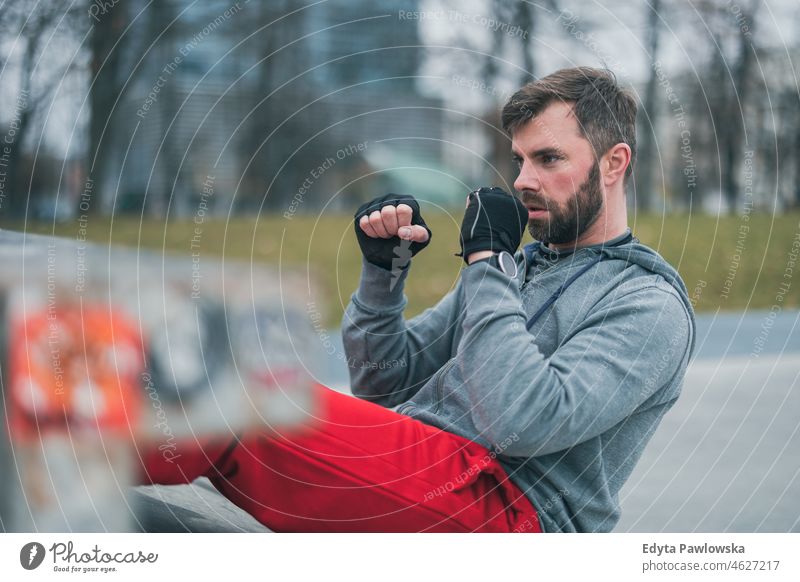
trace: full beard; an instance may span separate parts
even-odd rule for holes
[[[528,229],[533,238],[545,244],[549,243],[564,244],[576,241],[594,224],[600,214],[604,202],[600,186],[599,164],[596,160],[588,174],[587,178],[579,187],[572,197],[562,206],[558,206],[553,203],[547,205],[547,217],[543,219],[530,219]]]

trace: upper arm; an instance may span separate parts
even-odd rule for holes
[[[546,362],[550,394],[546,397],[539,416],[531,421],[547,423],[547,433],[541,432],[540,444],[550,452],[570,447],[603,433],[630,416],[649,399],[671,384],[676,374],[685,367],[691,343],[692,328],[688,311],[674,290],[653,286],[618,297],[587,317]],[[678,394],[661,392],[657,400],[673,398]]]
[[[498,286],[495,305],[477,304],[467,318],[469,328],[462,339],[458,359],[471,405],[470,413],[475,427],[491,443],[501,442],[511,434],[519,437],[505,453],[514,456],[536,456],[569,448],[605,432],[622,421],[655,395],[675,398],[663,390],[686,365],[692,340],[693,327],[690,314],[676,291],[662,281],[627,292],[621,289],[595,306],[562,341],[559,347],[547,358],[540,352],[533,336],[523,330],[524,317],[510,295],[501,298]],[[486,362],[486,354],[491,354],[491,367]]]

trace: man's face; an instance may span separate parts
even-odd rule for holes
[[[603,210],[604,198],[601,186],[599,166],[587,139],[580,134],[578,123],[569,104],[555,103],[516,130],[512,137],[512,152],[520,172],[514,184],[522,202],[528,208],[529,230],[534,239],[548,243],[565,244],[576,242],[596,220]]]

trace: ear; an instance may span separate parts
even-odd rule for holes
[[[614,185],[619,181],[624,180],[626,170],[631,161],[631,149],[626,143],[618,143],[610,148],[602,157],[600,164],[601,173],[604,185],[608,188]]]

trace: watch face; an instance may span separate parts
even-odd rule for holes
[[[512,255],[507,252],[501,252],[498,256],[498,263],[502,271],[506,274],[512,277],[516,277],[517,273],[517,265]]]

